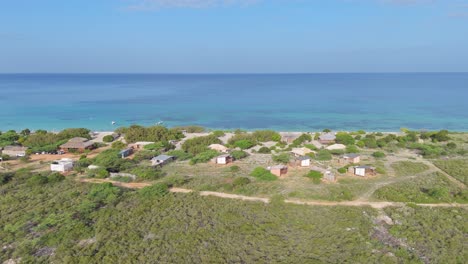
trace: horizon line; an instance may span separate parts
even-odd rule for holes
[[[198,73],[190,72],[0,72],[0,75],[45,75],[49,74],[58,75],[105,75],[103,74],[112,75],[179,75],[300,75],[323,74],[448,74],[461,74],[468,73],[468,71],[409,71],[407,72],[390,71],[386,72],[249,72],[202,72]]]

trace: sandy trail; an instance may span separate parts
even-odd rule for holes
[[[344,201],[339,201],[335,202],[331,201],[311,200],[305,200],[285,199],[285,203],[302,205],[317,206],[350,206],[354,207],[369,206],[373,208],[380,209],[387,207],[401,207],[405,205],[405,203],[395,202],[373,202],[364,200]],[[227,199],[232,199],[257,202],[269,203],[270,199],[269,198],[238,195],[219,192],[205,191],[200,191],[198,195],[205,196],[212,196]],[[80,178],[79,182],[96,183],[111,183],[116,186],[134,189],[139,189],[153,185],[150,183],[126,183],[114,181],[107,179],[88,179]],[[442,203],[438,204],[417,204],[415,205],[426,207],[457,207],[468,208],[468,204],[446,203]],[[172,188],[168,190],[173,193],[190,193],[195,192],[194,190],[181,188]]]

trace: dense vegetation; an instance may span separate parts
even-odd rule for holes
[[[89,184],[79,183],[73,179],[31,183],[32,173],[21,171],[9,176],[0,187],[0,247],[0,260],[19,259],[26,263],[126,263],[138,262],[179,263],[222,263],[226,262],[265,263],[279,262],[290,263],[326,262],[337,263],[422,263],[428,260],[432,263],[461,263],[466,258],[464,220],[467,216],[465,209],[388,208],[384,211],[401,224],[390,226],[383,226],[375,221],[378,212],[366,207],[313,207],[285,204],[278,200],[269,205],[210,197],[201,197],[196,194],[168,194],[167,185],[159,184],[136,191],[123,190],[108,184]],[[410,247],[396,245],[390,241],[405,239]],[[248,179],[240,178],[235,184],[244,185]],[[382,228],[389,231],[382,236]]]
[[[162,142],[172,140],[176,140],[180,139],[184,137],[183,133],[177,129],[169,129],[163,126],[156,126],[146,127],[135,125],[131,125],[133,126],[120,128],[115,131],[118,133],[123,134],[127,143],[133,143],[138,141],[157,142]]]

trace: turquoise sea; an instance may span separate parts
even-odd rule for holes
[[[134,124],[151,125],[161,121],[168,127],[193,124],[222,129],[272,129],[286,131],[312,131],[325,129],[348,130],[396,131],[403,127],[414,129],[447,129],[468,132],[468,73],[415,73],[411,74],[270,74],[196,75],[118,74],[0,74],[0,130],[19,129],[37,129],[58,130],[69,127],[85,127],[95,130],[112,130],[119,126]]]

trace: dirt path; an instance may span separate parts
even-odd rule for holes
[[[302,205],[319,206],[351,206],[356,207],[365,206],[369,206],[373,208],[380,209],[387,207],[400,207],[405,205],[405,203],[393,202],[373,202],[364,200],[344,201],[335,202],[331,201],[310,200],[304,201],[305,200],[285,199],[285,203]],[[257,202],[270,203],[270,198],[246,196],[226,193],[206,191],[200,191],[198,195],[205,196],[212,196],[227,199],[232,199]],[[82,178],[78,181],[89,183],[111,183],[116,186],[134,189],[139,189],[153,185],[150,183],[126,183],[114,181],[107,179],[90,179]],[[440,204],[415,204],[419,206],[430,207],[468,207],[468,204],[446,203],[442,203]],[[194,190],[181,188],[172,188],[168,190],[173,193],[190,193],[195,192]]]

